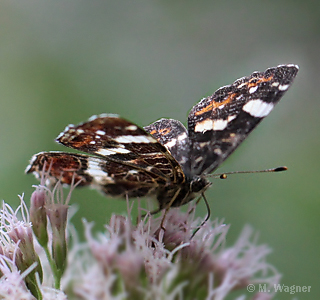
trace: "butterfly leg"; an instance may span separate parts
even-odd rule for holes
[[[181,189],[182,188],[179,188],[174,195],[168,204],[165,209],[164,215],[161,221],[160,228],[161,229],[164,231],[165,231],[164,224],[165,219],[168,212],[174,202],[180,193]]]
[[[207,209],[207,215],[205,219],[201,224],[194,232],[190,238],[190,240],[191,240],[204,224],[209,220],[211,213],[210,207],[208,202],[203,192],[200,197],[197,199],[196,204],[197,205],[201,199],[202,198],[203,198]]]
[[[189,215],[193,213],[194,212],[196,207],[200,201],[202,197],[202,195],[200,195],[195,202],[195,204],[194,202],[190,209],[189,211],[188,209],[188,213]]]

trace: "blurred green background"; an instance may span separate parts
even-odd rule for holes
[[[320,3],[315,1],[121,1],[0,1],[0,94],[1,100],[0,121],[1,147],[0,166],[1,198],[15,205],[19,204],[17,195],[24,192],[27,202],[33,190],[32,185],[37,183],[33,176],[25,176],[23,172],[32,154],[46,150],[68,150],[54,143],[54,139],[66,125],[83,121],[92,115],[106,112],[117,113],[143,126],[163,117],[174,118],[186,123],[187,113],[199,99],[213,93],[216,89],[252,72],[285,63],[296,63],[301,68],[292,87],[269,117],[262,123],[218,171],[222,172],[236,170],[257,170],[286,164],[290,168],[286,173],[268,174],[234,175],[223,181],[215,179],[207,195],[214,217],[225,218],[225,222],[233,224],[228,237],[231,245],[245,224],[251,224],[260,234],[259,240],[274,249],[268,260],[283,274],[282,283],[286,285],[312,286],[311,292],[292,295],[285,293],[277,294],[277,299],[320,299],[319,226],[320,198],[319,178],[320,112],[319,89]],[[121,213],[126,211],[126,202],[117,200],[107,199],[93,190],[83,189],[73,193],[72,203],[78,203],[79,209],[73,220],[78,230],[82,229],[81,218],[95,221],[99,230],[112,212]],[[206,215],[205,205],[199,204],[197,215]]]

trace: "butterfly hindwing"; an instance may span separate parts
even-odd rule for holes
[[[29,165],[26,170],[26,173],[33,173],[40,179],[42,175],[46,179],[48,184],[53,185],[59,181],[63,184],[71,185],[73,183],[79,186],[89,186],[98,189],[107,195],[117,197],[117,196],[139,197],[155,193],[160,184],[164,184],[167,182],[152,173],[133,169],[125,165],[83,154],[60,152],[41,152],[33,156]]]
[[[39,179],[42,177],[47,179],[47,183],[51,185],[55,184],[60,180],[64,184],[71,185],[72,181],[80,186],[89,186],[92,182],[92,176],[88,176],[85,172],[88,168],[87,155],[62,152],[50,151],[52,152],[41,152],[36,154],[31,158],[30,163],[27,167],[25,171],[27,173],[33,173]]]

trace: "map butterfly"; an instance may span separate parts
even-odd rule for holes
[[[64,184],[70,185],[73,181],[80,186],[94,187],[109,196],[133,197],[156,196],[160,209],[184,205],[204,192],[211,184],[207,178],[239,145],[264,117],[268,115],[290,86],[298,71],[298,66],[290,64],[267,69],[265,72],[254,72],[251,76],[238,79],[233,84],[219,88],[213,95],[203,99],[192,108],[188,116],[188,125],[186,129],[180,121],[172,119],[161,119],[143,128],[115,114],[103,114],[91,117],[88,121],[77,125],[68,125],[55,141],[66,146],[92,155],[61,152],[41,152],[34,155],[25,173],[34,173],[38,179],[46,172],[50,183],[53,184],[60,180]]]

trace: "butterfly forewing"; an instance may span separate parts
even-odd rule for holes
[[[211,172],[219,166],[236,148],[248,135],[263,118],[267,116],[289,87],[297,73],[298,69],[296,65],[282,65],[275,68],[268,69],[264,72],[255,72],[249,77],[244,77],[235,81],[232,85],[223,87],[216,91],[212,96],[203,99],[196,105],[192,109],[188,117],[188,129],[189,137],[192,143],[190,151],[191,168],[195,174],[206,174]]]
[[[182,171],[178,174],[180,167],[176,160],[172,157],[165,147],[143,129],[133,123],[121,118],[117,115],[103,114],[104,115],[94,116],[87,121],[76,126],[70,125],[58,136],[57,141],[65,146],[99,156],[116,163],[125,165],[134,170],[142,170],[146,172],[152,173],[162,178],[162,180],[175,180],[183,175]]]

